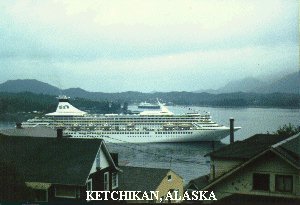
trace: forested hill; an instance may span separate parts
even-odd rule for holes
[[[171,102],[176,105],[195,105],[199,106],[242,107],[299,107],[300,101],[300,95],[294,94],[273,93],[271,94],[244,93],[240,92],[238,93],[216,94],[202,93],[180,92],[153,93],[125,92],[123,93],[106,93],[95,95],[90,100],[88,96],[84,95],[74,96],[71,95],[71,103],[78,108],[92,112],[103,113],[110,113],[120,111],[121,104],[128,103],[138,103],[144,101],[154,102],[158,99],[163,102]],[[30,112],[34,111],[47,112],[51,112],[55,110],[57,105],[57,101],[56,96],[40,94],[36,94],[28,92],[18,93],[0,93],[0,110],[3,112]]]
[[[58,103],[58,101],[55,96],[40,94],[36,94],[28,92],[16,93],[6,93],[0,92],[0,120],[22,121],[29,118],[40,115],[42,116],[46,113],[53,112],[55,111]],[[91,113],[116,113],[121,112],[121,104],[117,102],[99,101],[94,101],[80,98],[76,98],[72,100],[72,104],[76,107],[80,109],[85,110]]]
[[[126,93],[117,93],[98,95],[94,96],[94,100],[87,99],[82,96],[71,98],[71,102],[74,106],[91,113],[118,113],[126,111],[127,104],[130,103],[146,101],[154,101],[160,98],[162,102],[171,102],[176,105],[186,105],[209,106],[232,107],[274,107],[299,108],[300,102],[300,95],[294,94],[273,93],[273,94],[238,93],[218,94],[199,93],[181,92],[153,93],[124,92]],[[40,94],[36,94],[28,92],[16,93],[10,93],[0,92],[0,120],[4,120],[9,119],[17,121],[22,119],[55,111],[56,110],[57,102],[56,96]],[[125,109],[121,108],[125,103]]]
[[[60,90],[54,86],[35,80],[17,80],[15,81],[8,81],[0,85],[0,119],[22,120],[24,118],[29,118],[38,114],[42,115],[46,113],[55,111],[57,105],[57,101],[56,97],[61,94],[71,97],[71,103],[75,106],[90,113],[119,113],[125,111],[120,106],[123,104],[139,103],[143,101],[154,102],[158,99],[162,102],[168,103],[170,102],[176,105],[216,106],[223,107],[282,107],[289,108],[293,107],[299,108],[300,104],[300,95],[289,93],[250,93],[242,92],[218,94],[185,92],[166,92],[146,93],[127,91],[129,92],[113,93],[89,92],[79,88],[73,88],[64,90]]]

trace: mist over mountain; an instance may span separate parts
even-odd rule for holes
[[[52,95],[54,100],[56,96],[63,94],[72,98],[73,100],[78,98],[101,102],[132,103],[138,103],[143,101],[154,102],[159,99],[163,102],[171,102],[178,105],[220,106],[222,107],[231,106],[256,106],[279,107],[299,107],[300,103],[300,96],[298,92],[299,80],[299,73],[295,73],[286,76],[269,84],[253,78],[249,78],[229,83],[218,91],[222,93],[215,94],[206,92],[197,93],[193,92],[164,92],[146,93],[131,91],[115,93],[91,92],[78,88],[71,88],[63,90],[49,84],[35,80],[11,80],[4,83],[0,84],[0,94],[11,93],[23,94],[25,92],[30,92],[36,94],[43,94]]]
[[[259,93],[272,93],[276,92],[283,93],[300,93],[300,72],[296,72],[287,75],[281,78],[263,86],[257,88],[256,92]]]
[[[232,81],[227,84],[223,87],[218,90],[219,93],[224,93],[241,92],[253,92],[257,89],[259,88],[267,85],[267,83],[252,77],[248,77],[241,80],[236,81]]]
[[[72,97],[78,97],[96,100],[100,98],[111,99],[115,100],[122,99],[127,99],[133,95],[136,98],[142,98],[144,93],[127,91],[127,92],[114,93],[94,92],[90,92],[78,87],[79,88],[71,88],[62,90],[58,88],[47,83],[42,82],[34,79],[26,79],[22,80],[18,79],[19,80],[9,80],[1,84],[0,85],[0,92],[9,92],[13,93],[26,92],[30,92],[38,94],[59,95],[63,94]],[[232,81],[228,83],[224,86],[216,90],[211,89],[194,91],[194,93],[200,93],[204,92],[213,94],[232,93],[238,92],[251,93],[290,93],[299,94],[300,78],[300,72],[295,72],[286,75],[280,78],[274,80],[270,80],[266,77],[265,81],[252,77],[248,77],[240,80]],[[151,92],[151,94],[160,93],[158,92]],[[169,92],[163,92],[166,93],[171,93]]]
[[[229,93],[239,92],[260,93],[292,93],[299,94],[300,79],[300,75],[299,72],[295,72],[276,78],[273,75],[272,78],[266,78],[263,80],[256,78],[252,77],[248,77],[240,80],[232,81],[228,83],[224,86],[220,88],[215,90],[211,89],[205,90],[201,90],[195,91],[196,93],[205,92],[214,94]]]

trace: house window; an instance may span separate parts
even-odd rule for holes
[[[118,174],[119,173],[115,172],[113,173],[112,174],[112,189],[114,189],[118,187]]]
[[[92,179],[89,179],[86,184],[86,190],[88,191],[92,191]]]
[[[270,175],[268,174],[262,174],[254,173],[253,176],[253,190],[259,190],[268,191],[269,189],[270,179]]]
[[[172,176],[170,175],[167,176],[168,181],[171,181],[172,180]]]
[[[104,173],[104,189],[105,191],[109,191],[109,172],[105,172],[107,173]]]
[[[76,188],[72,186],[67,186],[62,185],[55,187],[55,197],[66,198],[76,198]]]
[[[275,175],[275,189],[276,191],[285,192],[292,192],[293,190],[293,176],[289,175]]]

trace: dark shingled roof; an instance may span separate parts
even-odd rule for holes
[[[197,178],[193,179],[188,183],[187,188],[188,189],[193,185],[195,185],[198,190],[200,190],[204,187],[209,184],[209,177],[208,175],[204,175],[202,176],[201,176]]]
[[[267,134],[257,134],[253,136],[242,141],[237,141],[232,144],[230,144],[219,149],[206,155],[207,156],[208,155],[212,157],[220,158],[235,159],[240,159],[245,160],[249,159],[259,153],[269,148],[273,145],[283,140],[288,138],[287,136],[283,136]]]
[[[169,169],[154,168],[138,167],[124,166],[120,166],[120,169],[124,171],[123,172],[119,174],[119,188],[120,190],[129,191],[143,191],[141,192],[148,191],[155,191],[163,179],[163,178],[167,176],[167,173],[171,170]]]
[[[300,133],[297,134],[279,143],[274,145],[273,148],[281,154],[298,167],[300,167]]]
[[[84,185],[91,169],[97,152],[102,142],[102,139],[75,139],[65,138],[59,139],[55,138],[33,137],[13,137],[0,135],[0,160],[12,163],[24,176],[25,182],[41,182],[57,184]]]

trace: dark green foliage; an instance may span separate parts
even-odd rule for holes
[[[126,113],[128,103],[138,103],[143,101],[154,102],[158,99],[162,102],[171,102],[177,105],[215,106],[226,107],[276,107],[299,108],[300,104],[300,95],[296,94],[278,93],[267,94],[247,93],[240,92],[236,93],[217,94],[182,92],[170,92],[164,93],[160,92],[154,93],[127,92],[119,93],[91,93],[83,90],[81,93],[66,94],[71,97],[71,104],[72,104],[82,110],[88,111],[90,113],[118,113],[122,112]],[[55,96],[40,94],[35,94],[28,92],[21,93],[0,93],[0,120],[19,121],[23,121],[38,115],[43,116],[45,113],[54,112],[57,105],[57,100]],[[121,110],[121,104],[124,104],[124,108]],[[38,111],[39,113],[32,114],[33,111]]]
[[[139,103],[143,101],[152,102],[156,102],[156,99],[160,99],[161,102],[171,102],[177,105],[186,105],[209,106],[228,106],[232,107],[239,106],[266,107],[299,107],[300,103],[300,94],[276,93],[267,94],[249,93],[238,92],[236,93],[216,94],[204,93],[180,92],[168,92],[146,93],[134,92],[128,91],[130,92],[114,93],[93,93],[85,92],[84,95],[82,93],[76,94],[78,96],[94,100],[105,100],[114,102],[118,102]]]
[[[292,136],[300,132],[300,127],[297,127],[293,125],[290,122],[288,125],[284,125],[277,130],[274,134],[275,134],[283,136]]]
[[[0,93],[0,109],[2,113],[27,112],[37,111],[46,112],[50,111],[56,108],[57,100],[52,96],[40,94],[34,94],[29,92],[25,92],[23,93]]]
[[[300,73],[293,73],[270,85],[261,90],[253,90],[253,92],[239,92],[219,94],[184,92],[166,92],[144,93],[131,91],[116,93],[89,92],[80,88],[73,88],[62,90],[48,84],[35,80],[13,80],[0,84],[0,92],[4,92],[20,93],[23,97],[25,99],[15,99],[12,93],[6,94],[12,98],[7,101],[2,99],[3,94],[0,93],[0,110],[11,112],[17,109],[28,112],[35,110],[47,112],[55,110],[57,100],[50,95],[54,96],[62,93],[72,98],[81,98],[80,101],[83,99],[89,99],[82,102],[76,102],[79,106],[95,112],[107,113],[117,111],[121,112],[119,105],[125,102],[132,103],[139,103],[143,101],[156,102],[157,98],[164,102],[171,102],[178,105],[218,106],[241,107],[241,106],[264,107],[300,107],[299,82]],[[40,104],[37,104],[33,99],[33,94],[28,93],[28,92],[37,93],[36,96],[41,97],[39,100]],[[90,101],[96,101],[101,103],[101,105]],[[112,102],[111,106],[109,106],[108,102]],[[16,105],[20,108],[15,108]],[[20,92],[28,91],[25,93]],[[38,94],[43,93],[44,95]],[[45,107],[46,105],[50,107]]]
[[[18,122],[19,121],[23,121],[26,119],[32,118],[36,116],[42,116],[46,113],[53,112],[55,111],[58,103],[58,101],[55,96],[46,95],[42,94],[35,94],[28,92],[24,92],[22,93],[0,93],[0,120],[5,120]],[[71,99],[71,104],[80,109],[88,111],[92,113],[117,113],[121,111],[121,104],[117,102],[99,101],[94,101],[86,99],[80,98]]]
[[[71,104],[78,108],[82,109],[83,110],[87,110],[91,113],[117,113],[121,111],[121,104],[117,102],[99,101],[94,101],[86,99],[81,98],[77,98],[73,100],[71,100]]]

